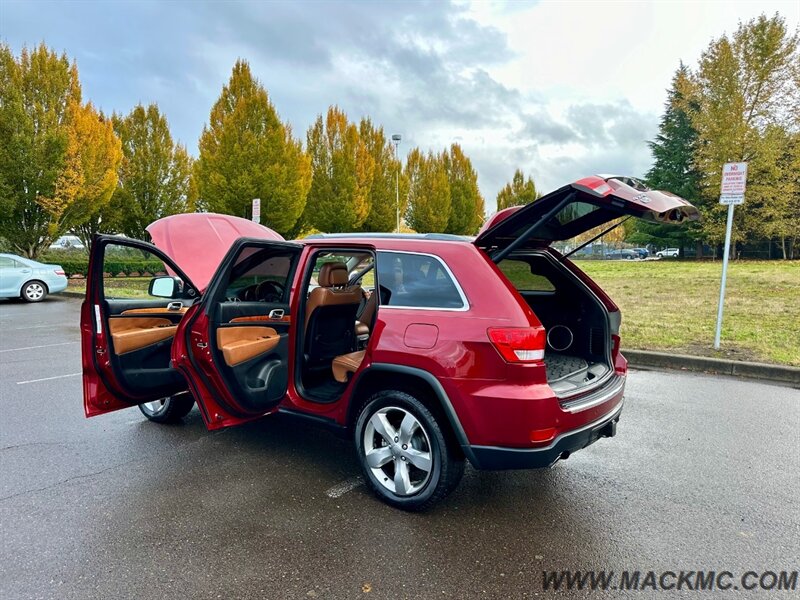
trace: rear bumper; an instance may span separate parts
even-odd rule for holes
[[[614,436],[624,402],[620,402],[611,412],[592,422],[578,429],[566,432],[559,436],[549,446],[532,449],[470,445],[467,454],[476,469],[486,470],[527,469],[549,467],[559,460],[578,450],[585,448],[599,439]]]
[[[45,282],[48,287],[48,291],[51,293],[57,293],[63,291],[68,287],[68,281],[65,277],[52,280],[48,280]]]

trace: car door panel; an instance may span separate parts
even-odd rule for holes
[[[201,398],[208,412],[204,416],[210,429],[238,424],[261,416],[274,410],[286,394],[288,386],[290,351],[289,287],[293,279],[301,248],[298,244],[245,239],[235,243],[212,279],[201,305],[189,311],[180,327],[172,352],[173,362],[191,382],[193,391]],[[242,301],[230,295],[229,285],[240,264],[247,271],[260,265],[261,255],[264,263],[280,255],[289,262],[289,272],[285,275],[284,302]]]
[[[233,367],[253,359],[274,349],[280,341],[280,335],[274,328],[259,326],[234,326],[232,327],[221,327],[217,329],[217,346],[222,352],[226,365]]]
[[[146,347],[173,338],[177,329],[177,324],[166,318],[154,317],[147,317],[143,318],[126,316],[112,316],[109,320],[109,330],[111,334],[113,350],[118,356],[141,349]]]
[[[176,305],[192,304],[197,299],[197,292],[188,279],[171,260],[152,245],[132,240],[122,240],[109,236],[98,236],[92,246],[87,284],[87,295],[81,309],[81,321],[84,391],[84,408],[87,416],[93,416],[165,397],[187,389],[187,383],[180,373],[171,366],[170,350],[184,311],[170,309]],[[104,298],[104,257],[107,246],[120,246],[130,252],[139,251],[154,255],[183,280],[186,297],[176,300],[161,298]]]

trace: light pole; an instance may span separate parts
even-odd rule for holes
[[[400,165],[398,164],[396,176],[396,230],[398,234],[400,231],[400,216],[399,193],[399,179]],[[401,134],[394,134],[390,137],[395,146],[395,156],[399,164],[399,144],[402,139]]]

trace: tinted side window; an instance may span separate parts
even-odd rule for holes
[[[257,247],[246,247],[239,255],[233,268],[225,294],[226,298],[230,300],[277,302],[283,301],[287,295],[289,283],[288,279],[293,265],[294,256],[278,252],[273,249],[261,249]]]
[[[381,300],[382,304],[390,306],[407,307],[446,308],[457,309],[466,306],[455,284],[447,270],[438,258],[426,255],[389,252],[379,252],[377,262],[379,283],[382,289]]]
[[[20,266],[17,262],[12,259],[8,257],[0,257],[0,268],[16,268]]]

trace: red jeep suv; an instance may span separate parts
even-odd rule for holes
[[[620,310],[601,289],[553,246],[582,234],[585,239],[631,216],[674,224],[698,217],[695,207],[671,194],[649,190],[636,180],[618,177],[587,177],[525,206],[506,209],[493,216],[475,239],[448,235],[340,234],[315,236],[289,243],[269,229],[236,217],[197,213],[166,217],[147,228],[155,245],[113,236],[97,236],[92,247],[87,292],[81,315],[85,413],[88,417],[136,405],[153,422],[181,420],[196,403],[208,429],[226,428],[276,412],[304,417],[353,437],[366,482],[381,499],[404,510],[424,510],[445,496],[460,482],[466,459],[477,469],[545,468],[604,437],[613,437],[622,408],[627,363],[619,351]],[[159,275],[139,286],[137,278],[121,289],[103,275],[121,268]]]

